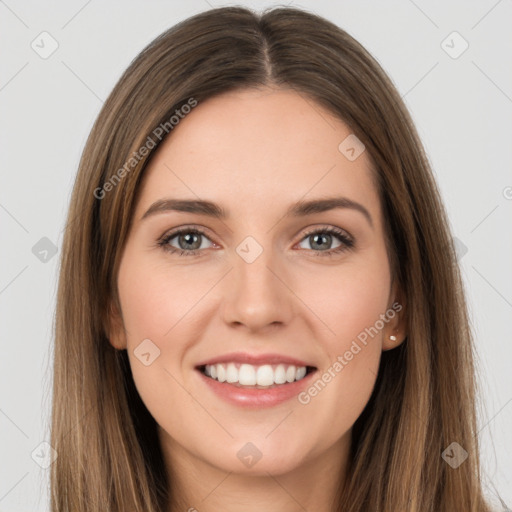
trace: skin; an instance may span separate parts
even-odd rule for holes
[[[373,325],[400,298],[392,280],[384,239],[384,224],[378,194],[371,177],[371,161],[366,151],[351,162],[337,148],[351,132],[348,126],[309,99],[290,90],[264,88],[230,92],[201,103],[177,125],[158,150],[147,169],[119,269],[118,282],[121,311],[112,316],[110,340],[114,347],[128,350],[135,384],[145,405],[156,420],[173,492],[180,505],[168,510],[233,511],[330,511],[338,484],[345,479],[352,427],[367,403],[375,383],[381,352],[395,347],[404,340],[404,309],[385,325],[307,405],[294,398],[271,408],[248,409],[227,403],[208,389],[194,367],[205,359],[235,351],[286,354],[309,362],[318,368],[319,377],[344,353],[361,332]],[[166,211],[140,219],[155,201],[166,198],[213,200],[231,213],[225,221],[195,213]],[[363,205],[371,215],[373,227],[357,209],[339,208],[301,218],[283,217],[288,206],[298,201],[335,196],[344,196]],[[198,256],[170,254],[156,243],[174,228],[193,225],[205,230]],[[328,257],[314,251],[312,236],[304,236],[308,228],[340,227],[354,239],[354,247]],[[248,235],[254,238],[264,250],[250,265],[235,250]],[[133,352],[145,338],[159,348],[161,355],[145,367]],[[236,454],[249,441],[263,454],[253,467],[245,467]],[[319,247],[324,253],[342,243],[334,236]],[[186,242],[177,237],[168,242],[177,249],[187,250]]]

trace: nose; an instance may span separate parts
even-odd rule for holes
[[[224,321],[231,326],[243,326],[252,333],[274,328],[278,325],[286,325],[293,319],[296,298],[287,278],[286,263],[278,259],[271,248],[265,248],[259,256],[250,263],[234,252],[234,267],[227,278],[222,311]]]

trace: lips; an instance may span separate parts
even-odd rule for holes
[[[301,366],[313,366],[302,360],[284,355],[278,354],[264,354],[254,355],[238,352],[231,353],[209,359],[199,363],[196,367],[230,362],[242,364],[250,364],[256,366],[264,365],[266,364],[275,365],[279,364]]]
[[[242,353],[231,353],[204,361],[195,367],[201,375],[202,379],[216,394],[232,403],[245,406],[271,406],[294,397],[310,379],[311,374],[317,371],[315,367],[302,360],[279,354],[266,354],[254,355]]]

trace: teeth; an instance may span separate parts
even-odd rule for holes
[[[306,368],[304,367],[298,367],[296,371],[295,381],[296,380],[301,380],[306,374]]]
[[[275,370],[274,375],[274,382],[277,384],[284,384],[286,381],[286,370],[284,366],[285,365],[279,364]]]
[[[256,370],[254,366],[246,364],[242,364],[240,367],[239,372],[238,382],[242,385],[247,385],[249,386],[256,385]]]
[[[220,365],[217,365],[217,380],[220,382],[224,382],[226,379],[226,372],[224,366]]]
[[[238,371],[236,367],[233,363],[229,363],[227,366],[226,375],[226,381],[229,383],[233,383],[238,382]],[[212,365],[212,368],[216,366],[217,365]]]
[[[256,373],[256,381],[257,385],[262,386],[271,386],[274,382],[274,371],[270,365],[259,366]]]
[[[205,365],[204,374],[220,382],[237,383],[243,386],[256,386],[268,387],[277,384],[282,384],[289,383],[303,379],[306,376],[307,370],[305,366],[299,367],[281,364],[277,365],[268,365],[256,366],[248,364],[238,364],[230,362],[226,364]]]

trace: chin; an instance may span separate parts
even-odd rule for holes
[[[257,439],[253,442],[249,441],[237,441],[217,455],[208,454],[205,458],[209,463],[224,471],[242,475],[261,476],[268,476],[269,473],[276,476],[294,471],[304,463],[306,454],[297,452],[297,446],[304,446],[304,444],[299,442],[293,442],[293,446],[284,446],[279,443],[273,443],[263,438],[260,444]]]

